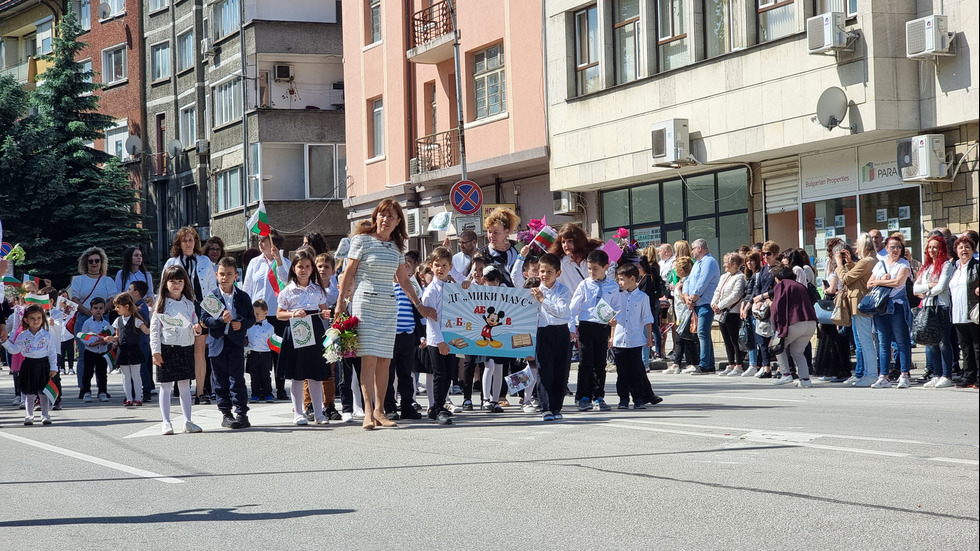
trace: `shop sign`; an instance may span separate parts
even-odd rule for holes
[[[858,174],[855,148],[850,148],[845,150],[800,157],[802,187],[801,196],[804,202],[820,199],[836,197],[855,194],[858,183]]]
[[[638,246],[638,249],[642,250],[651,245],[655,245],[659,246],[661,243],[661,233],[659,225],[654,227],[636,228],[632,231],[633,237],[637,242]]]
[[[873,190],[901,186],[903,182],[897,165],[896,146],[895,140],[887,142],[858,147],[859,187],[860,191]]]

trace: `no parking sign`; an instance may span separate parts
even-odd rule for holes
[[[471,181],[467,180],[462,180],[453,185],[450,191],[450,201],[453,208],[459,213],[465,215],[472,215],[480,210],[483,200],[482,190],[478,185]]]

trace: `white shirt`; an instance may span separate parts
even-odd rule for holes
[[[538,327],[545,327],[555,325],[567,325],[571,323],[572,319],[570,307],[572,295],[571,291],[563,284],[557,280],[550,289],[543,284],[539,286],[545,300],[539,303],[538,316]]]
[[[178,301],[170,298],[162,299],[166,301],[164,307],[164,314],[171,317],[182,316],[191,322],[186,328],[165,326],[155,308],[152,314],[150,325],[150,345],[152,354],[161,353],[162,345],[177,346],[193,346],[195,338],[195,330],[193,326],[198,323],[198,319],[195,308],[194,303],[183,297]]]
[[[674,265],[677,257],[674,255],[668,259],[659,261],[660,269],[660,274],[665,282],[669,281],[671,272],[674,268]]]
[[[617,348],[633,348],[642,347],[647,344],[646,325],[655,322],[649,305],[650,301],[648,295],[637,288],[630,292],[623,292],[621,300],[621,310],[617,317],[613,337],[613,346]]]
[[[270,350],[268,343],[269,338],[274,335],[275,328],[266,320],[261,322],[257,321],[254,325],[247,330],[247,343],[250,350],[256,352],[269,352]]]
[[[26,329],[15,337],[13,336],[2,344],[11,354],[21,354],[26,358],[36,359],[43,358],[48,358],[51,371],[57,371],[57,355],[61,345],[46,329],[40,328],[36,334]]]
[[[218,289],[218,285],[213,265],[209,257],[202,255],[195,256],[195,274],[189,273],[188,276],[191,282],[191,289],[192,293],[196,292],[194,286],[195,275],[200,285],[202,292],[202,297],[212,293]],[[178,266],[183,267],[183,256],[179,257],[171,257],[165,263],[164,270],[171,266]]]
[[[271,315],[277,311],[278,301],[274,290],[268,279],[268,273],[270,269],[271,263],[263,254],[252,260],[246,269],[242,288],[253,300],[262,299],[266,301]],[[284,282],[288,281],[288,274],[290,263],[289,259],[283,258],[283,265],[277,267],[277,272],[280,279]]]
[[[326,299],[326,294],[322,288],[312,282],[305,287],[301,287],[294,282],[290,282],[282,291],[279,295],[278,300],[278,307],[288,311],[293,311],[298,309],[309,310],[320,310],[322,305],[327,304]]]
[[[82,301],[79,305],[89,309],[92,299],[100,297],[108,302],[114,295],[116,291],[116,287],[114,281],[107,276],[92,278],[86,275],[77,275],[72,278],[69,295],[75,297]]]
[[[969,316],[969,299],[968,295],[969,291],[967,283],[968,267],[969,263],[963,265],[958,259],[953,261],[955,264],[955,269],[949,282],[949,289],[951,297],[951,319],[954,324],[972,323]]]
[[[426,330],[426,342],[427,346],[435,346],[444,341],[442,330],[442,299],[444,282],[438,278],[434,278],[432,282],[426,287],[420,299],[423,305],[436,309],[437,313],[437,319],[435,323],[430,322],[425,324]]]
[[[592,310],[597,306],[601,298],[616,310],[620,310],[620,286],[608,278],[602,280],[598,280],[588,277],[579,284],[572,295],[570,306],[570,311],[572,318],[570,329],[574,330],[574,326],[580,321],[585,321],[603,324],[606,323],[596,318]]]
[[[872,275],[879,279],[887,272],[891,280],[895,280],[898,276],[899,272],[903,266],[911,275],[911,269],[907,260],[901,258],[889,267],[886,260],[878,262],[873,269]],[[906,295],[904,280],[902,285],[892,288],[889,295],[894,302],[905,303]]]
[[[115,278],[116,292],[119,293],[127,291],[129,284],[135,281],[143,281],[147,283],[148,289],[146,297],[153,297],[154,295],[153,279],[151,273],[147,271],[138,270],[129,274],[125,285],[123,285],[122,279],[123,274],[122,270],[119,270]]]
[[[938,305],[946,307],[950,307],[950,296],[949,286],[951,277],[954,271],[954,261],[948,261],[943,264],[939,274],[933,274],[933,265],[931,264],[918,276],[913,287],[913,293],[924,295],[926,302],[922,305]],[[930,281],[937,283],[930,289],[928,285]]]
[[[98,334],[107,329],[110,335],[112,332],[111,326],[104,316],[101,320],[97,321],[93,318],[86,320],[82,326],[81,331],[83,333],[91,333]],[[102,344],[97,346],[85,345],[84,349],[94,353],[103,354],[108,351],[108,344]]]
[[[461,251],[452,256],[452,263],[453,269],[462,274],[468,273],[472,261],[472,257]]]

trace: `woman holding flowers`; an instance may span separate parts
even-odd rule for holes
[[[407,231],[401,206],[397,201],[387,199],[380,202],[373,212],[370,223],[358,226],[351,240],[348,256],[339,284],[339,294],[336,313],[346,312],[349,302],[351,314],[359,320],[357,352],[361,365],[359,374],[365,413],[363,428],[370,431],[376,425],[395,426],[385,415],[384,404],[396,330],[396,305],[392,281],[399,283],[411,302],[424,317],[435,319],[435,310],[422,305],[409,280],[409,273],[404,264],[404,253]]]

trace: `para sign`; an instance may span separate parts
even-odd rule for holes
[[[453,354],[482,355],[488,356],[522,358],[534,356],[537,322],[538,302],[527,289],[472,285],[465,291],[459,284],[447,283],[443,287],[442,328],[444,339]]]

